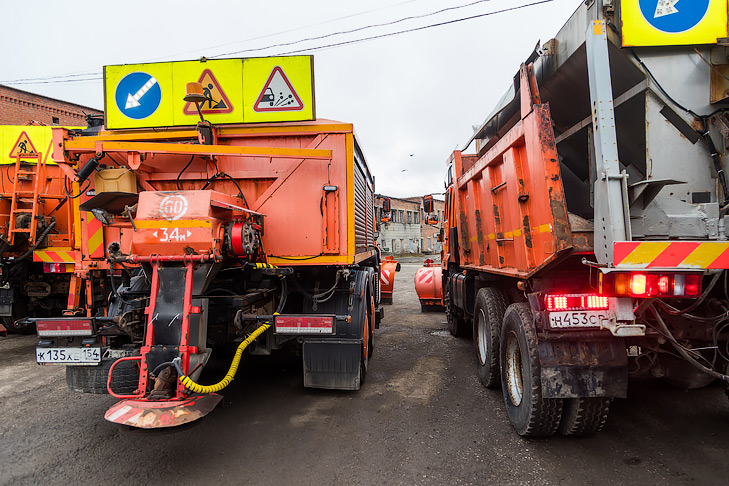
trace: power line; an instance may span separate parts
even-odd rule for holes
[[[103,80],[103,77],[99,76],[95,76],[95,77],[83,79],[52,80],[42,81],[22,81],[4,82],[0,84],[25,85],[50,84],[80,83]]]
[[[493,0],[477,0],[467,4],[457,6],[449,7],[436,11],[420,15],[416,15],[402,18],[392,21],[368,25],[348,30],[326,34],[321,36],[311,37],[294,41],[270,45],[265,47],[246,49],[207,57],[210,58],[217,58],[226,56],[230,56],[247,52],[253,52],[288,46],[310,41],[323,39],[339,35],[348,34],[380,27],[388,26],[407,21],[417,19],[424,18],[440,14],[445,12],[469,7],[478,4],[491,1]]]
[[[210,50],[214,49],[272,37],[288,33],[304,30],[338,21],[356,17],[363,15],[400,6],[420,0],[408,0],[400,3],[360,12],[344,16],[301,27],[291,29],[261,36],[254,37],[224,44],[217,45],[185,52],[174,54],[170,56],[154,58],[153,60],[167,59],[170,57],[201,52],[206,50]],[[216,55],[214,56],[206,56],[209,58],[219,57],[223,55]]]
[[[322,25],[359,16],[408,4],[420,0],[408,0],[395,4],[389,5],[374,9],[358,12],[348,15],[304,26],[251,38],[224,44],[202,48],[196,50],[183,52],[166,56],[149,59],[147,62],[188,54],[199,52],[262,39],[273,37]],[[100,75],[101,71],[85,71],[61,75],[37,77],[33,78],[23,78],[12,80],[0,81],[0,84],[49,84],[47,83],[26,83],[26,81],[41,81],[70,78],[95,75]]]
[[[461,22],[516,10],[541,4],[552,2],[554,0],[542,0],[531,3],[490,12],[451,20],[414,28],[362,38],[320,46],[300,49],[277,54],[281,56],[315,51],[347,45],[372,40],[423,30]]]
[[[280,56],[310,52],[339,47],[372,40],[394,36],[467,21],[552,2],[554,0],[540,0],[535,2],[470,16],[445,21],[393,32],[312,47],[304,48],[276,54]],[[318,40],[336,35],[394,24],[407,20],[431,16],[445,11],[463,8],[492,0],[478,0],[471,3],[459,6],[446,8],[436,12],[419,16],[413,16],[386,23],[366,26],[349,31],[330,34],[323,36],[286,43],[213,56],[209,56],[209,58],[274,48],[289,45],[293,45],[312,40]],[[99,77],[80,79],[61,79],[73,76],[83,76],[79,75],[69,75],[44,78],[48,79],[42,82],[43,78],[28,78],[27,80],[7,81],[0,82],[7,84],[53,84],[96,81],[103,79]],[[97,73],[85,74],[85,76],[101,74]],[[39,81],[32,81],[38,79]]]

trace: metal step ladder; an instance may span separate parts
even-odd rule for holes
[[[41,153],[15,155],[15,178],[13,185],[9,218],[8,238],[11,246],[15,244],[15,234],[24,233],[29,234],[28,241],[31,246],[35,244],[39,201],[39,194],[43,187],[45,179],[45,164]],[[31,214],[30,228],[15,227],[18,217],[27,213]]]

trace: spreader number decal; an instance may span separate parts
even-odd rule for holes
[[[174,227],[176,228],[162,228],[158,229],[152,233],[154,237],[159,239],[160,242],[166,242],[170,241],[175,242],[183,242],[187,240],[192,234],[192,232],[184,228]]]

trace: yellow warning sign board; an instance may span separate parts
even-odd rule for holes
[[[313,56],[296,56],[289,57],[251,58],[243,61],[246,78],[244,85],[244,117],[247,122],[302,121],[315,119],[315,115],[313,67]]]
[[[702,44],[715,44],[719,38],[728,37],[727,14],[728,0],[621,0],[622,46],[658,46]]]
[[[17,126],[7,125],[5,126],[0,126],[0,165],[13,164],[16,162],[16,155],[29,155],[41,153],[44,160],[49,164],[54,164],[51,156],[52,132],[52,126]]]
[[[207,100],[199,105],[204,118],[212,123],[242,123],[243,62],[239,59],[204,61],[172,62],[173,78],[174,84],[171,88],[170,94],[173,99],[173,122],[169,125],[195,125],[200,119],[195,104],[183,101],[186,93],[186,84],[190,82],[200,82]]]
[[[195,125],[199,119],[198,108],[195,103],[184,101],[186,83],[199,82],[207,99],[198,106],[205,119],[215,124],[310,120],[314,119],[313,56],[291,56],[271,58],[209,60],[110,66],[105,66],[105,105],[106,127],[110,129]],[[263,107],[275,89],[279,99],[274,100],[274,106]]]

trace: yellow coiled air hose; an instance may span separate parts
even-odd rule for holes
[[[188,376],[184,375],[181,370],[179,357],[173,361],[178,373],[179,379],[187,389],[195,393],[205,394],[217,392],[223,389],[231,383],[237,371],[243,352],[247,347],[251,343],[272,326],[270,323],[265,323],[255,330],[248,338],[241,342],[236,351],[230,367],[224,378],[216,384],[207,386],[196,383]]]

